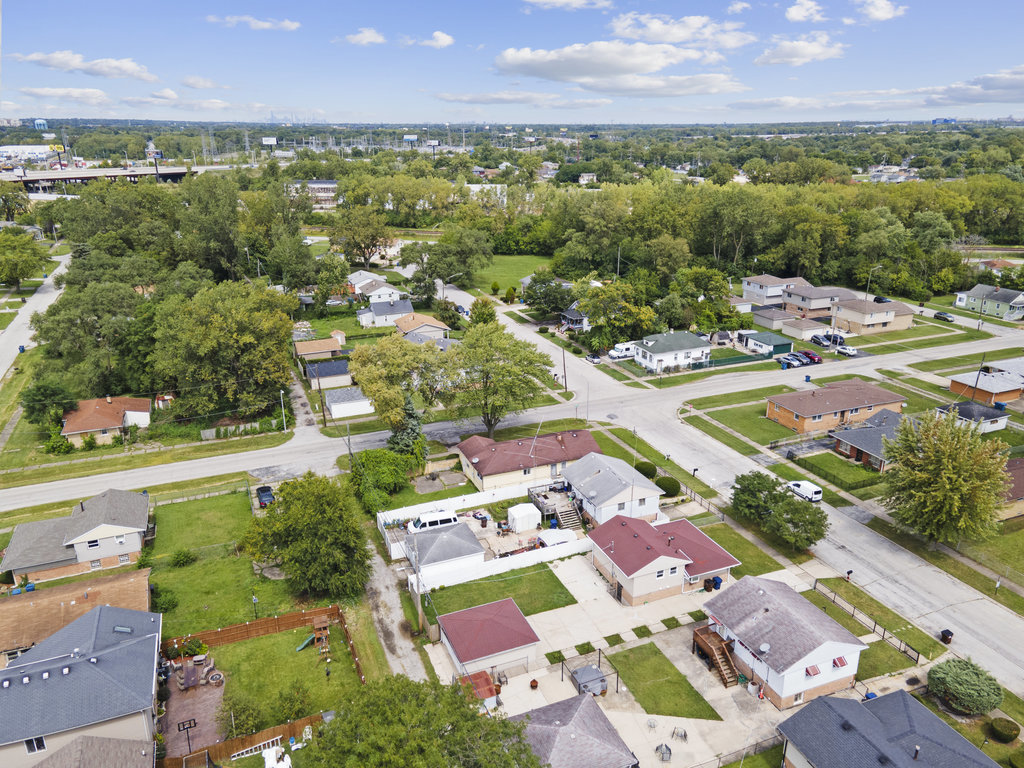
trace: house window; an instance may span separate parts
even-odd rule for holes
[[[665,572],[664,570],[660,570],[656,572],[656,579],[660,579],[664,578]]]
[[[859,413],[860,408],[851,408],[849,412],[852,415]]]
[[[127,554],[120,554],[119,557],[119,564],[128,564],[130,561],[130,556]]]
[[[530,468],[524,468],[523,471],[523,475],[529,475],[530,473]]]
[[[90,561],[90,568],[93,569],[97,569],[101,568],[101,561],[99,560],[94,560]]]
[[[884,322],[880,325],[882,325],[882,327],[887,327],[889,323],[888,322]]]
[[[869,412],[873,411],[874,406],[873,405],[869,405],[868,407],[867,405],[867,411]]]
[[[118,545],[124,545],[125,543],[125,535],[121,534],[123,535],[120,535],[116,536],[115,540]]]
[[[689,584],[694,584],[699,583],[700,579],[700,576],[692,576],[688,577],[688,579]]]
[[[638,506],[642,507],[646,505],[646,498],[642,498],[638,500]]]
[[[820,422],[822,419],[822,415],[819,414],[817,415],[812,416],[812,422]]]
[[[91,540],[87,541],[87,548],[91,549],[100,547],[99,546],[99,541],[97,540]]]
[[[624,511],[626,506],[625,502],[619,502],[617,506],[617,510],[620,511]]]
[[[815,665],[812,665],[805,668],[805,675],[808,677],[812,677],[816,676],[820,674],[819,668]]]
[[[46,747],[44,737],[43,736],[27,739],[24,743],[28,754],[33,754],[37,752],[45,751]]]
[[[841,656],[833,659],[833,668],[842,668],[847,666],[847,662],[845,658]]]
[[[670,575],[674,575],[678,572],[678,567],[674,566],[669,569],[669,573]]]
[[[794,704],[799,704],[803,702],[804,696],[803,692],[800,692],[794,695]]]

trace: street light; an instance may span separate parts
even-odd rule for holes
[[[459,272],[460,273],[455,273],[446,278],[443,282],[442,289],[442,301],[445,300],[446,294],[446,287],[449,282],[457,276],[461,276],[465,273]]]
[[[870,293],[870,285],[872,273],[883,266],[882,264],[878,264],[870,269],[867,284],[867,288],[865,292],[865,301]]]
[[[123,150],[124,156],[125,154],[126,166],[125,164],[126,169],[130,166],[130,162],[128,158],[127,151]]]

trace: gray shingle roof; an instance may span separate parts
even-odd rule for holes
[[[34,768],[81,768],[85,766],[103,766],[103,768],[153,768],[153,742],[92,736],[79,736],[65,746],[51,753],[41,761],[35,764]]]
[[[861,768],[886,764],[898,768],[994,768],[998,765],[961,736],[907,692],[899,690],[865,702],[835,697],[820,697],[780,724],[779,730],[811,764],[823,768]],[[915,761],[914,754],[920,746],[919,759]]]
[[[306,364],[306,375],[309,379],[326,377],[349,374],[349,362],[345,359],[334,359],[329,361]]]
[[[707,340],[687,331],[670,331],[666,333],[654,334],[645,337],[638,345],[652,354],[659,354],[684,350],[707,348],[711,346]]]
[[[338,405],[344,403],[359,402],[367,399],[358,386],[341,388],[329,390],[325,390],[324,395],[327,406]]]
[[[843,430],[830,431],[828,436],[836,438],[875,457],[885,458],[883,438],[893,440],[898,425],[903,418],[902,414],[887,410],[883,410],[864,422],[864,426]]]
[[[866,648],[856,637],[789,586],[781,582],[747,575],[705,603],[705,611],[724,625],[749,648],[758,649],[767,643],[770,649],[762,658],[773,671],[783,673],[826,642],[836,642]]]
[[[73,511],[66,530],[64,543],[74,539],[104,524],[114,525],[144,531],[147,527],[149,508],[149,497],[144,494],[116,489],[108,489],[100,494],[80,503]]]
[[[426,344],[432,341],[437,348],[443,351],[447,350],[451,346],[459,344],[459,340],[448,338],[439,338],[428,336],[418,332],[413,331],[405,334],[403,338],[408,341],[415,344]]]
[[[959,383],[973,389],[976,385],[978,391],[996,394],[1018,390],[1024,386],[1024,377],[1017,374],[998,372],[991,373],[983,372],[980,375],[974,371],[969,373],[955,374],[949,377],[951,382]]]
[[[422,566],[438,563],[484,552],[483,547],[466,522],[461,524],[437,531],[414,534],[415,542],[406,540],[406,547],[410,561],[414,566],[417,555]]]
[[[159,614],[106,606],[99,606],[36,645],[0,672],[0,708],[5,714],[0,720],[0,745],[90,725],[146,710],[152,706],[162,621]],[[115,632],[115,627],[129,629]]]
[[[530,747],[542,764],[557,768],[631,768],[640,764],[591,695],[585,693],[578,696],[531,710],[525,713],[511,717],[511,721],[527,721],[525,736]]]
[[[754,317],[767,320],[789,320],[796,319],[797,316],[783,310],[768,306],[763,307],[758,307],[753,309],[752,313]]]
[[[623,460],[596,453],[590,453],[561,471],[563,476],[572,487],[599,508],[604,504],[632,486],[637,498],[646,498],[653,495],[660,496],[663,491]]]
[[[972,401],[964,401],[936,407],[940,413],[944,413],[955,410],[959,418],[971,421],[979,422],[983,421],[1008,418],[1007,412],[979,403]]]
[[[43,564],[63,564],[76,562],[76,558],[74,550],[63,545],[68,517],[25,523],[16,526],[13,533],[0,567],[0,571],[28,569]]]
[[[401,299],[391,302],[373,302],[369,304],[369,309],[374,315],[379,317],[391,315],[396,315],[400,316],[412,313],[414,310],[411,301],[407,299]]]

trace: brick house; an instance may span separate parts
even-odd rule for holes
[[[997,402],[1010,402],[1021,398],[1024,385],[1024,377],[1017,374],[1001,371],[991,371],[978,373],[974,372],[950,375],[950,393],[992,406]]]
[[[907,329],[911,327],[914,313],[910,307],[900,302],[877,303],[862,299],[849,299],[837,302],[835,306],[835,328],[840,331],[868,335],[891,331]]]
[[[832,430],[841,426],[863,422],[880,410],[889,410],[898,413],[902,412],[904,397],[890,392],[876,385],[857,379],[830,383],[819,388],[776,395],[767,398],[766,417],[800,434]]]
[[[766,274],[742,278],[743,299],[749,300],[755,304],[762,305],[781,304],[783,297],[783,293],[786,289],[796,287],[809,287],[811,283],[800,277],[782,278]]]
[[[834,450],[841,455],[861,463],[865,466],[883,473],[888,467],[885,457],[884,439],[893,440],[900,421],[904,418],[902,414],[883,409],[874,414],[860,426],[854,428],[830,431],[828,436],[835,439]]]
[[[830,286],[815,287],[799,285],[787,288],[783,291],[783,308],[786,312],[806,318],[826,317],[832,314],[834,304],[838,302],[857,298],[853,292],[845,288]]]
[[[76,409],[67,413],[64,419],[61,434],[77,447],[81,447],[86,436],[91,434],[99,445],[111,444],[115,435],[123,435],[130,426],[148,427],[150,423],[150,414],[152,403],[148,398],[116,397],[109,397],[78,401]]]

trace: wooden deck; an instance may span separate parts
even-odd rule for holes
[[[725,687],[730,687],[738,683],[738,674],[732,659],[729,644],[716,632],[709,626],[705,625],[698,627],[694,631],[692,652],[695,652],[698,647],[709,656]]]

